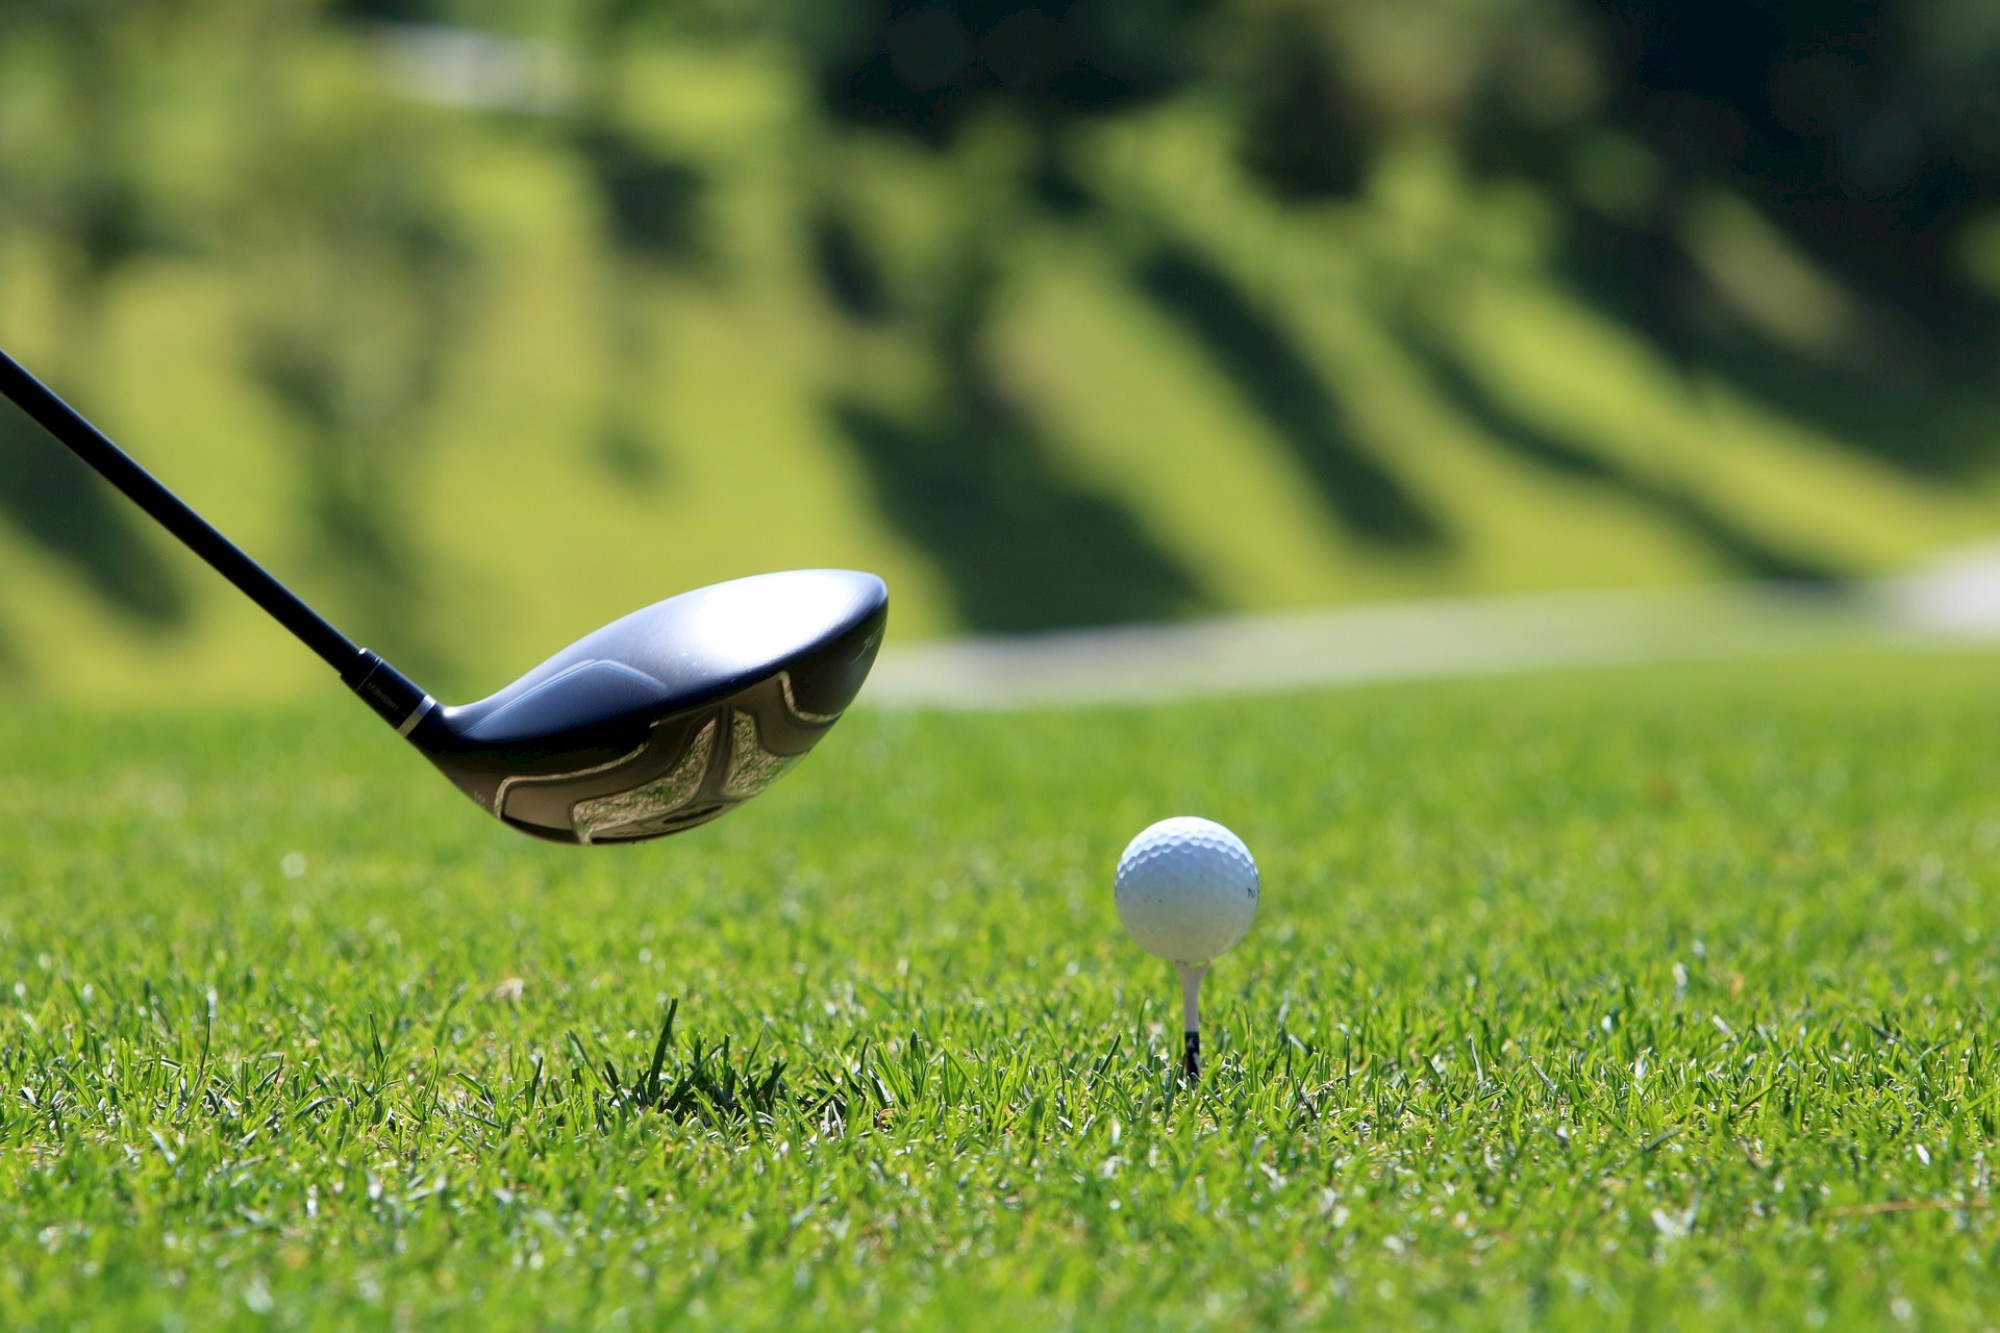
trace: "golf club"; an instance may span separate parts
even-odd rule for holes
[[[0,351],[0,391],[337,670],[342,680],[467,795],[506,824],[540,838],[580,844],[631,842],[679,832],[709,821],[762,791],[816,744],[856,696],[880,646],[887,610],[886,586],[873,575],[839,569],[765,574],[697,589],[641,609],[579,640],[503,689],[479,702],[446,707],[375,653],[355,644],[190,508],[7,354]]]

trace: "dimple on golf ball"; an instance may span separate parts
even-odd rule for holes
[[[1177,964],[1202,967],[1237,943],[1253,923],[1258,906],[1259,878],[1256,864],[1244,842],[1223,825],[1197,817],[1174,817],[1151,825],[1129,842],[1116,869],[1115,894],[1118,916],[1130,935],[1147,952]]]

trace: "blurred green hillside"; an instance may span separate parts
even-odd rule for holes
[[[1984,308],[2000,275],[2000,225],[1975,180],[1950,220],[1960,293],[1918,308],[1931,269],[1876,273],[1780,206],[1775,167],[1733,176],[1661,149],[1632,90],[1608,76],[1508,139],[1519,160],[1494,160],[1495,113],[1432,86],[1502,60],[1541,93],[1588,83],[1591,22],[1524,0],[1338,10],[1270,3],[792,7],[521,3],[473,16],[437,6],[193,3],[164,9],[132,3],[0,6],[0,342],[357,638],[454,693],[494,687],[577,634],[675,590],[774,567],[848,564],[889,579],[899,638],[1419,595],[1766,576],[1836,581],[1892,568],[2000,528]],[[11,412],[0,426],[0,664],[23,687],[62,694],[186,699],[296,692],[324,669]],[[1015,77],[1015,49],[1066,53]],[[1120,67],[1090,42],[1160,60]],[[1529,56],[1494,45],[1540,31]]]

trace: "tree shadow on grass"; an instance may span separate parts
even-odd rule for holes
[[[863,466],[883,517],[928,555],[947,582],[958,617],[971,630],[1009,632],[1173,618],[1210,605],[1199,578],[1153,538],[1116,498],[1081,484],[1058,465],[1065,451],[1043,433],[1025,406],[1006,389],[988,350],[996,298],[1006,277],[991,237],[974,235],[913,311],[910,319],[936,373],[938,387],[922,410],[900,415],[851,396],[835,395],[830,414]]]
[[[710,174],[697,163],[661,151],[614,125],[589,118],[573,137],[573,148],[595,193],[609,266],[600,299],[601,318],[609,340],[608,381],[598,431],[596,460],[619,484],[640,491],[656,489],[672,478],[672,458],[662,444],[651,401],[656,385],[660,349],[656,321],[659,296],[649,285],[651,276],[670,271],[701,273],[714,269],[716,258],[709,233]]]
[[[10,404],[0,415],[0,508],[14,529],[72,568],[119,613],[152,630],[170,629],[186,622],[189,600],[125,502],[108,484]]]
[[[1755,579],[1835,584],[1841,576],[1825,562],[1782,547],[1741,526],[1691,492],[1646,475],[1618,461],[1547,434],[1515,417],[1436,339],[1405,328],[1403,346],[1423,368],[1440,399],[1479,428],[1488,441],[1512,455],[1567,478],[1590,484],[1649,510],[1701,542],[1716,559],[1732,571]]]
[[[1056,450],[1017,414],[991,394],[962,395],[925,419],[909,423],[849,398],[831,403],[833,419],[857,453],[887,520],[929,555],[948,582],[957,613],[967,626],[980,631],[1015,632],[1175,617],[1208,604],[1197,578],[1155,542],[1119,504],[1061,477],[1050,464]]]
[[[1742,332],[1712,338],[1684,361],[1691,370],[1729,384],[1782,417],[1913,478],[1933,485],[1961,483],[1991,467],[2000,452],[2000,397],[1995,396],[1990,369],[1955,364],[1955,356],[1898,352],[1886,359],[1895,362],[1862,372],[1849,365],[1824,363]]]
[[[833,200],[819,201],[805,221],[806,247],[823,294],[846,319],[863,326],[881,326],[890,323],[897,313],[897,303],[875,247],[864,228]]]
[[[1561,268],[1575,294],[1606,316],[1643,335],[1660,354],[1684,372],[1724,381],[1774,412],[1919,479],[1935,482],[1961,479],[1989,465],[1995,456],[2000,407],[1980,338],[1956,347],[1947,336],[1879,310],[1868,309],[1866,338],[1815,353],[1785,345],[1751,325],[1722,298],[1678,237],[1656,227],[1616,226],[1579,208],[1571,211]]]
[[[1132,275],[1137,288],[1164,314],[1191,335],[1303,467],[1338,520],[1357,538],[1385,547],[1441,548],[1449,544],[1449,534],[1422,501],[1354,439],[1342,410],[1292,333],[1272,314],[1259,308],[1212,259],[1180,243],[1167,243],[1153,250],[1138,263]]]

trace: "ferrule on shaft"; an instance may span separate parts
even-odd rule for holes
[[[370,650],[360,649],[342,679],[401,735],[406,735],[436,702],[423,689]]]

